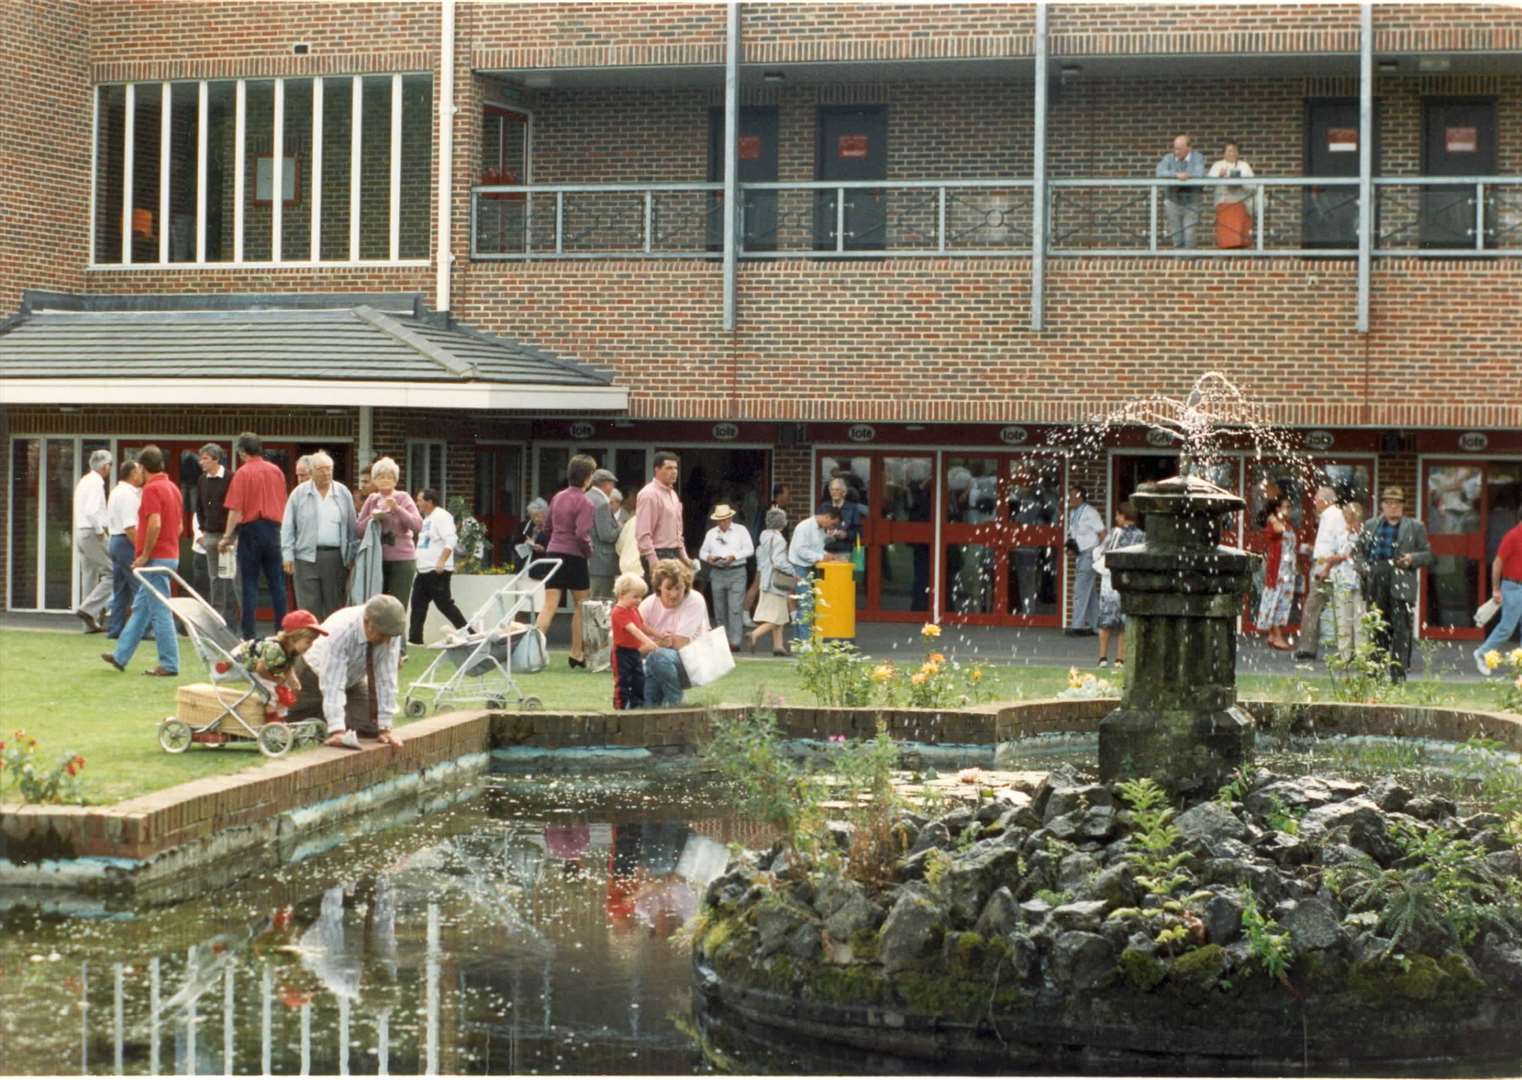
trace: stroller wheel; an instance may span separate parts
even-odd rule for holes
[[[161,722],[158,732],[158,743],[166,753],[176,754],[185,752],[192,743],[192,731],[188,724],[175,718],[168,718]]]
[[[541,699],[535,696],[529,696],[522,699],[519,704],[523,710],[536,711],[543,708],[543,703]]]
[[[267,757],[278,757],[286,753],[291,747],[294,741],[294,734],[289,726],[280,722],[271,722],[259,728],[258,741],[260,749]]]
[[[506,702],[500,698],[490,698],[485,701],[485,705],[487,709],[496,710],[505,708]]]
[[[407,716],[415,719],[425,716],[428,710],[426,702],[420,699],[414,698],[410,698],[405,702],[404,711]]]

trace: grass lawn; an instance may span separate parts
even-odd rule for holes
[[[69,752],[84,754],[87,797],[94,803],[108,803],[204,776],[231,773],[265,760],[251,742],[218,749],[198,746],[181,755],[167,755],[157,746],[157,723],[174,712],[174,680],[146,678],[139,673],[157,662],[151,642],[143,643],[127,674],[119,674],[98,658],[109,643],[102,637],[74,633],[0,630],[0,742],[20,728],[39,739],[47,765]],[[688,704],[744,703],[777,698],[794,703],[811,703],[812,697],[800,688],[794,663],[782,660],[741,658],[736,671],[715,685],[688,692]],[[550,709],[607,709],[611,702],[611,675],[568,671],[562,653],[556,652],[547,671],[519,677],[523,693],[539,696]],[[1068,683],[1066,667],[987,667],[995,700],[1052,697]],[[1299,681],[1288,677],[1244,675],[1239,686],[1244,698],[1288,699],[1299,696]],[[1491,690],[1473,682],[1444,684],[1434,701],[1493,710]],[[205,682],[207,677],[183,638],[181,682]],[[403,687],[421,675],[434,654],[415,648],[403,669]],[[1325,679],[1303,681],[1321,684],[1320,697],[1327,697]]]

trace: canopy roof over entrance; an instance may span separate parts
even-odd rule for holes
[[[614,411],[627,408],[628,390],[614,385],[612,373],[464,326],[445,314],[427,311],[419,294],[100,296],[27,291],[19,314],[0,324],[0,404],[206,404],[220,401],[321,406],[348,405],[475,409]]]

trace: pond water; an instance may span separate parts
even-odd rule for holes
[[[681,769],[653,776],[491,776],[448,809],[336,843],[304,859],[190,901],[161,907],[0,893],[0,1074],[504,1074],[680,1074],[710,1071],[718,1048],[727,1067],[746,1072],[862,1071],[864,1063],[747,1039],[700,1047],[691,1018],[689,950],[678,932],[728,858],[728,845],[766,846],[767,829],[739,817],[731,793]],[[1468,810],[1485,802],[1485,775],[1456,779],[1488,759],[1495,775],[1516,775],[1516,755],[1478,756],[1439,744],[1388,740],[1297,740],[1263,747],[1260,762],[1282,773],[1316,772],[1368,778],[1396,771],[1414,787],[1452,792]],[[1062,760],[1093,764],[1092,737],[1024,740],[1009,767],[1047,770]],[[867,1071],[901,1071],[906,1065],[883,1060]]]
[[[739,822],[710,784],[703,794],[686,782],[520,777],[491,779],[479,794],[425,820],[351,841],[324,854],[172,908],[59,915],[18,907],[0,916],[0,1074],[686,1073],[706,1071],[703,1056],[683,1030],[689,1013],[689,950],[673,938],[727,859],[728,842],[768,843],[764,830]]]

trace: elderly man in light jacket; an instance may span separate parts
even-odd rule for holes
[[[587,494],[594,511],[591,539],[592,552],[588,562],[590,582],[590,600],[611,600],[613,596],[612,585],[619,572],[619,557],[615,549],[620,536],[620,528],[612,498],[617,491],[617,477],[609,470],[600,468],[594,471],[590,478]]]
[[[281,549],[285,573],[294,580],[297,606],[312,612],[321,621],[345,605],[347,573],[355,558],[358,544],[354,500],[347,488],[334,478],[333,459],[323,451],[310,455],[311,479],[296,486],[289,497],[281,527]]]

